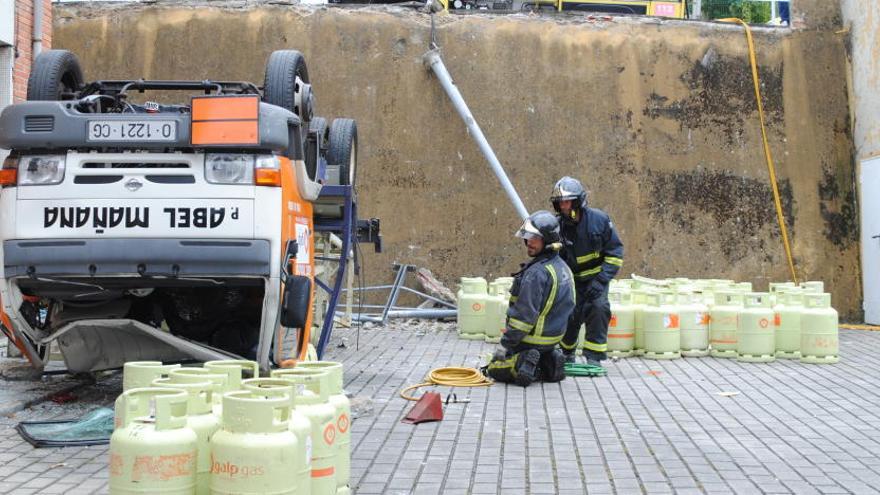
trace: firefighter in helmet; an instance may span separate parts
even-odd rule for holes
[[[514,277],[506,323],[499,349],[488,366],[487,374],[496,381],[517,383],[522,386],[527,386],[538,379],[554,383],[564,379],[564,356],[558,346],[565,332],[575,302],[573,275],[558,253],[561,248],[560,229],[556,215],[543,210],[534,213],[526,219],[516,235],[524,240],[528,254],[531,258]]]
[[[550,199],[560,220],[563,246],[562,255],[575,276],[576,304],[561,344],[567,362],[574,362],[580,326],[585,325],[585,339],[583,343],[583,352],[588,364],[598,365],[606,358],[608,325],[611,317],[610,305],[607,297],[609,284],[623,264],[623,245],[609,216],[602,210],[588,207],[586,190],[578,180],[567,176],[556,182]]]

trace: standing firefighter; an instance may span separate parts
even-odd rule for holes
[[[559,222],[551,212],[541,210],[533,214],[524,221],[516,236],[524,239],[528,254],[531,258],[514,277],[504,334],[501,339],[502,348],[497,351],[488,367],[488,376],[500,382],[513,382],[525,387],[538,379],[549,382],[557,382],[564,379],[564,356],[557,346],[566,330],[566,326],[574,306],[574,281],[570,270],[558,253],[561,248]]]
[[[611,315],[610,305],[607,297],[609,283],[615,277],[623,262],[623,245],[609,217],[605,212],[587,206],[587,192],[579,181],[570,177],[563,177],[556,183],[551,198],[554,208],[561,219],[561,232],[564,245],[563,256],[574,274],[576,290],[576,305],[561,343],[567,362],[574,362],[574,354],[580,328],[583,323],[586,329],[583,351],[588,364],[597,365],[606,358],[608,327]]]

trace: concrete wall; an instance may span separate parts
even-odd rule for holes
[[[591,203],[610,212],[627,246],[623,273],[653,276],[727,277],[754,281],[759,286],[789,277],[761,148],[760,131],[743,30],[734,26],[652,19],[587,22],[582,15],[554,20],[525,16],[439,16],[437,36],[448,67],[529,209],[548,208],[547,198],[554,180],[566,173],[581,178],[591,190]],[[428,16],[395,8],[315,9],[287,6],[247,8],[129,6],[56,5],[56,45],[78,52],[88,77],[218,78],[262,80],[265,60],[272,49],[297,48],[306,54],[322,115],[358,118],[361,136],[359,187],[363,215],[382,217],[387,254],[367,257],[367,274],[371,282],[389,278],[392,260],[427,266],[449,284],[462,275],[498,276],[515,271],[525,252],[512,234],[520,222],[441,89],[420,63],[431,37]],[[795,30],[759,30],[755,32],[771,145],[776,161],[798,269],[803,278],[825,280],[844,316],[859,317],[858,217],[854,209],[853,168],[844,56],[838,9],[821,0],[803,0]]]

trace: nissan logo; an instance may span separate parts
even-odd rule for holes
[[[134,178],[128,180],[125,184],[125,188],[129,190],[130,191],[134,192],[140,189],[143,185],[141,182]]]

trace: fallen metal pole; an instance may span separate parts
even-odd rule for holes
[[[457,310],[433,309],[423,310],[413,309],[407,310],[389,310],[385,319],[400,318],[414,318],[435,319],[452,318],[457,316]],[[366,314],[352,313],[352,319],[356,321],[366,321],[380,323],[384,322],[383,318],[381,314]],[[337,315],[341,313],[337,312]]]
[[[442,60],[438,49],[431,49],[424,56],[424,61],[437,77],[460,116],[465,123],[471,135],[488,161],[494,172],[515,208],[522,219],[528,218],[529,214],[518,194],[470,111],[461,94],[454,83]]]

